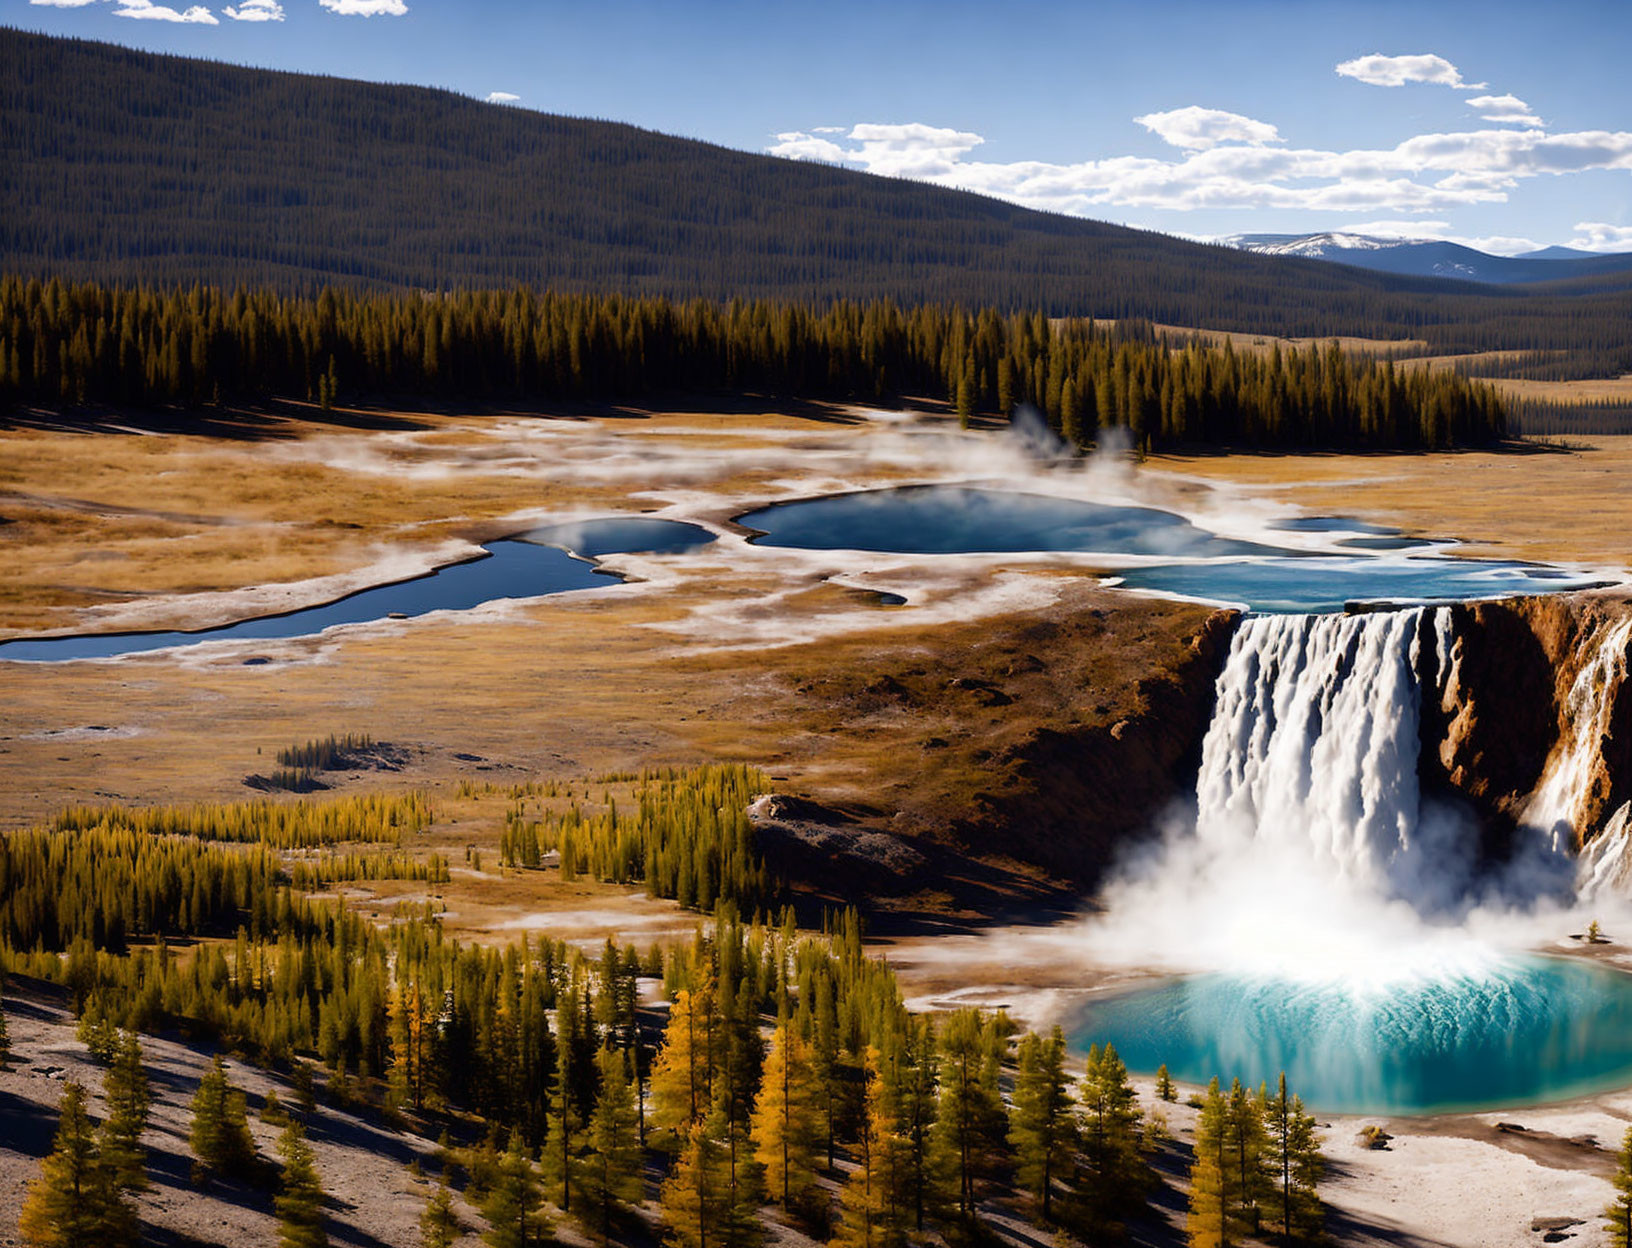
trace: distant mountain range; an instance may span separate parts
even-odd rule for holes
[[[1369,270],[1403,276],[1432,277],[1501,285],[1563,281],[1632,272],[1632,253],[1601,254],[1557,245],[1513,256],[1499,256],[1447,241],[1381,238],[1340,231],[1303,235],[1275,234],[1241,234],[1222,240],[1232,247],[1260,254],[1330,261]]]

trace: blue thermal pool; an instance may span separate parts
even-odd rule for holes
[[[823,550],[858,550],[913,554],[1080,552],[1167,557],[1265,556],[1288,553],[1273,547],[1218,537],[1171,513],[1148,507],[1118,506],[1025,493],[953,486],[921,486],[858,492],[777,504],[736,517],[739,524],[762,534],[752,539],[758,545]]]
[[[1541,565],[1437,556],[1389,558],[1358,555],[1268,559],[1227,563],[1166,565],[1137,568],[1118,573],[1124,586],[1239,605],[1260,613],[1337,613],[1353,602],[1416,602],[1455,601],[1548,593],[1589,587],[1603,582]]]
[[[1427,551],[1422,542],[1355,518],[1313,517],[1285,521],[1276,527],[1289,531],[1355,535],[1335,540],[1354,554],[1318,555],[1218,536],[1173,513],[1143,506],[1117,506],[1025,493],[957,486],[915,486],[828,496],[775,505],[738,516],[737,523],[760,534],[751,540],[765,546],[928,555],[1062,552],[1186,560],[1117,572],[1125,586],[1230,604],[1265,613],[1333,612],[1353,602],[1465,600],[1586,588],[1603,582],[1538,565],[1457,558]]]
[[[611,553],[668,553],[695,548],[715,539],[707,529],[678,522],[638,517],[581,522],[539,529],[518,538],[488,542],[484,556],[405,581],[370,588],[324,604],[279,615],[259,617],[205,630],[81,635],[0,642],[0,660],[51,661],[111,657],[209,641],[276,640],[316,634],[332,626],[374,621],[394,616],[411,617],[442,610],[466,610],[494,600],[534,597],[608,585],[610,575],[586,560]]]
[[[1211,974],[1180,979],[1095,1002],[1076,1020],[1071,1036],[1080,1048],[1111,1042],[1132,1071],[1149,1074],[1165,1063],[1176,1079],[1203,1084],[1218,1075],[1226,1086],[1235,1076],[1251,1086],[1275,1081],[1280,1071],[1311,1107],[1334,1113],[1422,1113],[1480,1109],[1566,1099],[1632,1083],[1632,976],[1564,958],[1510,958],[1481,973],[1397,982],[1373,988]]]

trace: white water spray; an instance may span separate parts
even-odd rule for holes
[[[1361,614],[1250,618],[1238,629],[1217,685],[1214,716],[1205,739],[1193,818],[1177,817],[1160,845],[1106,892],[1107,914],[1089,924],[1097,953],[1109,960],[1165,969],[1215,970],[1344,982],[1351,990],[1415,979],[1482,973],[1509,950],[1531,948],[1568,930],[1557,890],[1575,868],[1568,844],[1524,843],[1511,864],[1494,874],[1483,866],[1479,827],[1470,812],[1424,797],[1418,779],[1423,698],[1448,698],[1456,681],[1450,611],[1438,608]],[[1562,748],[1541,789],[1555,805],[1577,810],[1602,729],[1606,659],[1596,676],[1583,672],[1572,714],[1580,747]],[[1598,869],[1608,879],[1632,860],[1632,830],[1623,818],[1615,842],[1630,851]],[[1618,629],[1623,676],[1628,622]]]

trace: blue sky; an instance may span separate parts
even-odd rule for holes
[[[828,0],[822,4],[624,0],[243,0],[4,0],[4,20],[27,28],[252,64],[517,97],[511,106],[608,118],[729,145],[967,187],[1043,208],[1196,236],[1341,229],[1456,239],[1504,252],[1557,243],[1632,251],[1632,90],[1624,67],[1632,47],[1632,4],[1606,3],[1327,3],[1310,0],[965,3]]]

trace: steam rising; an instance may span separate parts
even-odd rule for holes
[[[1175,971],[1205,970],[1343,983],[1352,991],[1412,980],[1492,973],[1508,954],[1582,929],[1590,916],[1574,894],[1575,861],[1550,832],[1520,830],[1523,844],[1511,861],[1493,870],[1481,863],[1479,829],[1468,812],[1423,798],[1417,776],[1422,666],[1437,667],[1440,682],[1448,677],[1443,632],[1420,610],[1350,616],[1284,616],[1249,619],[1237,633],[1218,685],[1216,710],[1204,744],[1195,807],[1173,813],[1158,844],[1131,863],[1104,895],[1106,914],[1086,922],[1082,934],[1096,958],[1112,964]],[[1592,912],[1612,925],[1632,914],[1600,895]]]

